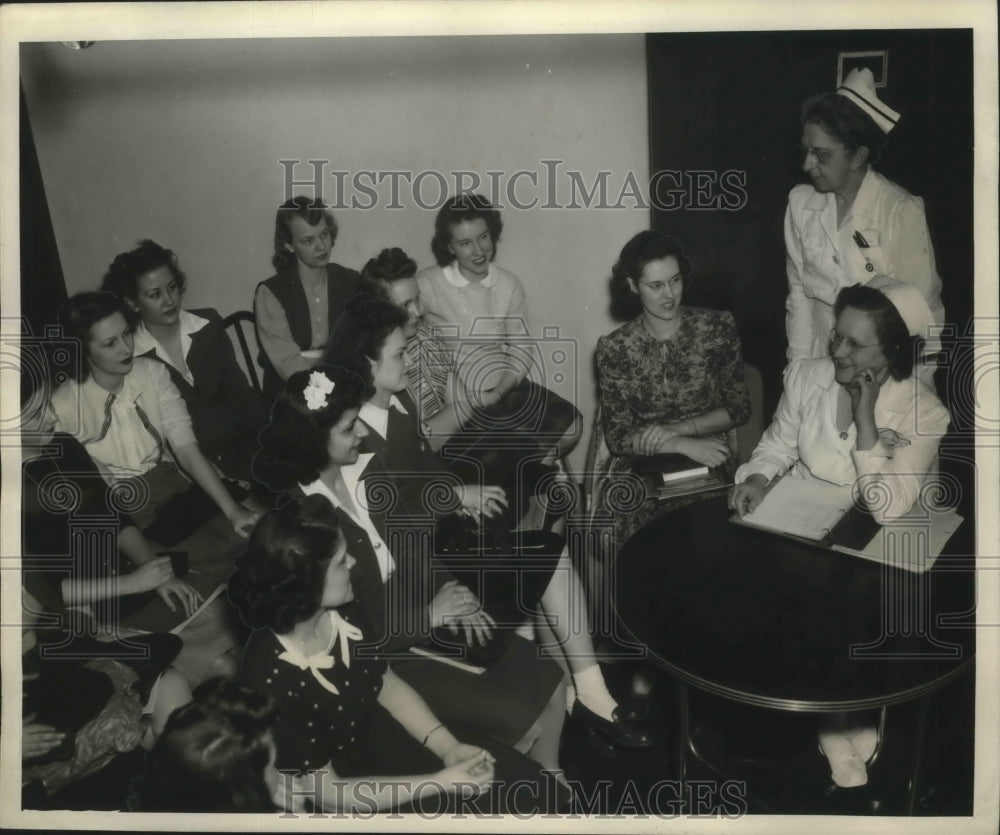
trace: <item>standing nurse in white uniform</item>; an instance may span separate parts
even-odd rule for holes
[[[926,300],[937,326],[944,323],[944,311],[940,296],[940,286],[922,200],[876,172],[871,166],[900,115],[878,99],[870,69],[853,70],[836,92],[807,99],[802,108],[804,170],[813,182],[796,186],[790,193],[784,226],[789,287],[786,322],[789,361],[826,356],[828,339],[834,320],[833,303],[842,288],[883,275],[912,284]],[[939,351],[938,339],[928,339],[925,353]]]

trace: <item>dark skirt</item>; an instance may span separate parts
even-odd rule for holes
[[[258,435],[269,420],[269,405],[262,397],[245,399],[237,408],[227,407],[223,404],[202,417],[200,421],[192,417],[198,443],[205,457],[216,465],[226,477],[242,482],[252,483],[251,461],[259,446]]]
[[[542,656],[538,644],[517,635],[510,635],[501,655],[480,674],[458,668],[439,660],[414,656],[407,658],[394,657],[390,661],[393,670],[419,693],[436,716],[447,725],[453,724],[475,729],[502,743],[513,745],[525,735],[544,710],[562,679],[562,671],[555,662]]]
[[[172,464],[161,463],[141,476],[116,483],[115,489],[137,525],[158,551],[168,549],[186,554],[189,567],[221,581],[227,580],[233,569],[236,556],[242,552],[245,543],[233,530],[230,523],[206,494],[190,482]]]
[[[552,775],[543,773],[539,765],[514,749],[484,735],[479,731],[446,721],[449,730],[461,742],[483,748],[495,757],[495,781],[491,789],[480,797],[461,800],[453,794],[434,795],[399,807],[399,812],[418,811],[424,814],[537,814],[554,813],[565,809],[570,800],[568,789],[557,783]],[[364,746],[367,770],[345,776],[360,777],[366,775],[432,775],[443,768],[441,761],[403,728],[381,705],[375,705]]]

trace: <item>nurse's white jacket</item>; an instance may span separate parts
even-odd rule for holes
[[[941,283],[927,226],[923,201],[870,168],[842,225],[838,230],[835,195],[818,192],[809,184],[798,185],[790,192],[784,223],[787,274],[789,289],[786,305],[786,325],[789,360],[826,356],[829,332],[833,325],[833,305],[840,290],[857,283],[866,284],[877,275],[885,275],[912,284],[925,298],[937,324],[944,323],[944,309],[940,299]],[[926,350],[931,353],[940,349],[936,341],[929,341]],[[855,233],[860,235],[867,247],[858,246]]]
[[[835,421],[839,385],[835,379],[835,365],[830,358],[794,361],[786,370],[784,390],[775,415],[748,462],[737,470],[735,482],[740,484],[753,474],[763,474],[769,481],[791,470],[791,477],[814,478],[840,485],[855,485],[877,521],[882,524],[905,514],[912,508],[929,473],[935,472],[939,443],[949,424],[950,414],[932,390],[914,375],[901,382],[888,378],[879,391],[874,413],[880,439],[871,450],[856,450],[857,428],[852,424],[842,438]]]

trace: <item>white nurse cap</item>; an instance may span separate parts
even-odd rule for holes
[[[888,298],[902,318],[911,336],[928,337],[928,329],[935,324],[932,312],[923,296],[912,284],[894,279],[886,275],[876,275],[866,286],[879,291]]]
[[[886,135],[893,129],[901,115],[880,101],[875,91],[874,78],[871,70],[865,67],[852,70],[844,80],[841,86],[836,90],[837,94],[846,97],[867,114]]]

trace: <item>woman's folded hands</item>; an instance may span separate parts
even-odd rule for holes
[[[468,588],[455,580],[451,580],[442,586],[430,603],[430,617],[432,629],[444,626],[457,636],[459,628],[464,631],[467,645],[472,646],[474,640],[485,646],[492,637],[496,624],[492,617],[483,610],[478,598]]]

